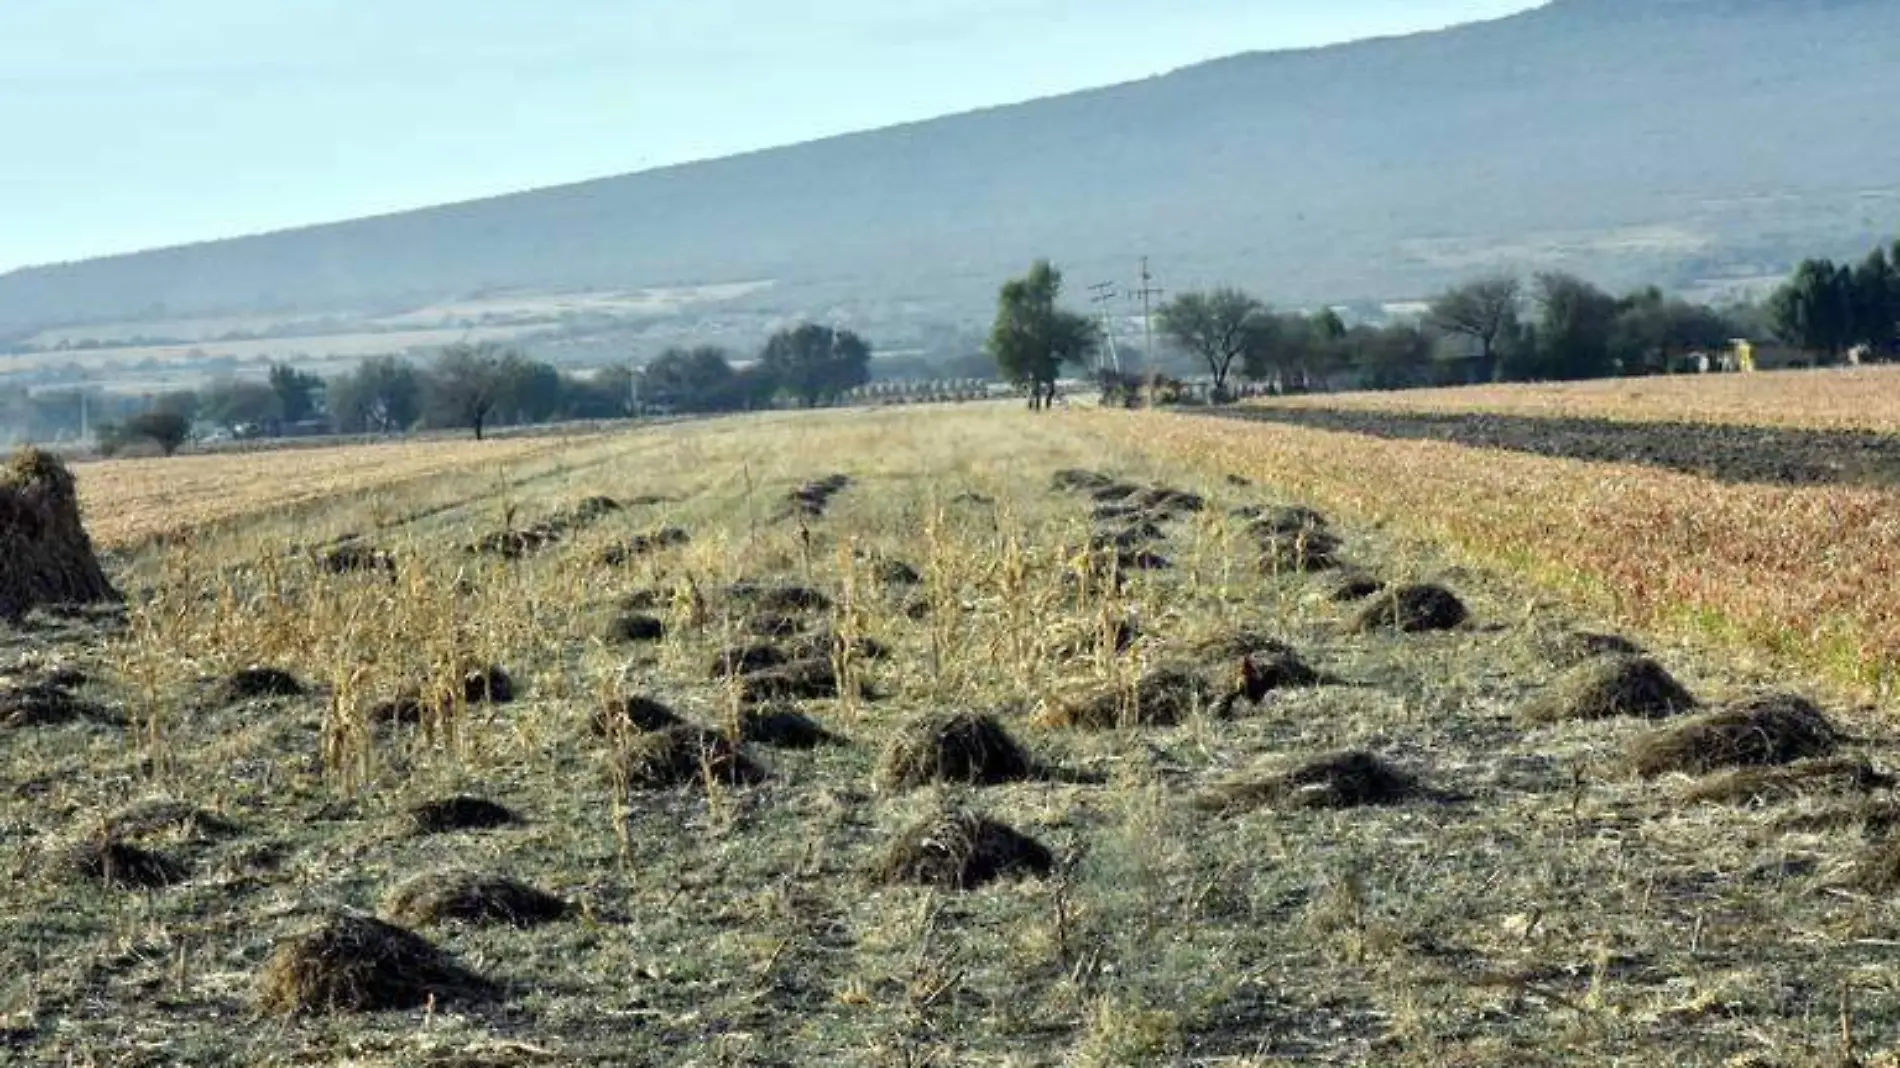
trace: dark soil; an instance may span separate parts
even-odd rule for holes
[[[1326,409],[1244,408],[1207,410],[1211,416],[1285,424],[1399,440],[1429,440],[1593,462],[1638,464],[1669,469],[1725,482],[1789,485],[1845,484],[1884,487],[1900,485],[1900,436],[1860,430],[1828,430],[1693,423],[1627,422],[1588,418],[1564,418],[1472,413],[1367,412]]]

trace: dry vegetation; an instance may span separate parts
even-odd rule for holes
[[[1800,370],[1746,374],[1687,375],[1553,384],[1508,384],[1412,391],[1306,395],[1255,402],[1272,406],[1439,413],[1476,412],[1530,416],[1596,417],[1617,420],[1667,422],[1683,421],[1846,430],[1900,431],[1900,367],[1887,366],[1815,371]]]
[[[1523,712],[1595,652],[1633,653],[1527,588],[1496,581],[1375,520],[1472,552],[1482,534],[1531,553],[1597,538],[1557,465],[1161,416],[1078,412],[1037,418],[1010,408],[747,418],[640,432],[527,455],[461,450],[461,472],[279,513],[240,517],[128,552],[112,566],[128,603],[122,623],[37,616],[6,637],[0,693],[62,699],[98,713],[0,722],[8,787],[0,796],[0,1060],[50,1064],[703,1065],[1842,1064],[1900,1039],[1887,856],[1895,732],[1830,701],[1810,726],[1829,746],[1757,747],[1796,764],[1644,778],[1632,757],[1702,721],[1674,700],[1627,715],[1619,689],[1576,716],[1531,723]],[[1690,693],[1718,709],[1755,708],[1758,688],[1790,680],[1653,633],[1640,643]],[[1284,567],[1261,520],[1294,504],[1346,571]],[[1431,597],[1444,630],[1403,631],[1407,589],[1455,593],[1462,622]],[[1625,553],[1663,576],[1643,597],[1691,596],[1661,538]],[[358,534],[364,567],[328,568],[309,545]],[[542,524],[559,535],[514,556],[468,549]],[[1050,487],[1061,467],[1107,472],[1106,483]],[[1656,477],[1616,470],[1605,493],[1634,493]],[[657,620],[658,634],[610,625],[630,613]],[[1716,523],[1726,498],[1699,490]]]

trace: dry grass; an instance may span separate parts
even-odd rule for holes
[[[1750,792],[1746,803],[1685,805],[1680,787],[1619,773],[1640,720],[1571,721],[1526,731],[1512,717],[1555,678],[1552,650],[1585,625],[1541,589],[1503,581],[1431,546],[1445,505],[1411,497],[1407,467],[1373,467],[1335,441],[1317,464],[1188,442],[1165,416],[1072,413],[1035,417],[1012,407],[747,418],[637,433],[273,514],[244,515],[110,561],[130,600],[124,627],[65,620],[10,635],[4,687],[49,687],[106,712],[7,731],[9,789],[0,792],[0,869],[16,875],[0,928],[0,1060],[214,1065],[836,1064],[1524,1064],[1838,1062],[1844,1018],[1864,1058],[1900,1029],[1900,1009],[1882,995],[1890,904],[1815,890],[1891,819],[1828,779]],[[1475,624],[1443,633],[1357,633],[1329,575],[1263,571],[1250,519],[1298,504],[1325,506],[1342,558],[1396,587],[1444,583],[1469,604]],[[364,918],[425,872],[500,873],[571,903],[567,923],[457,923],[417,936]],[[1047,489],[1057,467],[1093,467],[1131,488],[1172,487],[1157,547],[1175,566],[1107,579],[1087,569],[1097,501]],[[38,874],[70,843],[111,837],[178,860],[186,878],[144,894]],[[982,709],[1045,774],[975,786],[942,740],[949,710]],[[745,676],[709,670],[724,650],[766,640],[828,674],[837,695],[750,702]],[[604,493],[627,507],[516,561],[464,553],[483,532],[527,528]],[[1644,630],[1642,644],[1715,703],[1751,690],[1757,669]],[[1404,507],[1416,541],[1375,530],[1346,494],[1305,488],[1348,475]],[[357,530],[398,568],[331,573],[302,547]],[[215,683],[265,664],[309,691],[225,703]],[[1036,713],[1098,696],[1112,731],[1046,729]],[[691,542],[603,566],[602,551],[668,525],[692,531]],[[839,471],[852,477],[818,517],[787,514],[787,493]],[[601,621],[625,610],[663,621],[657,642],[605,642]],[[1897,739],[1878,718],[1846,718],[1870,761],[1891,765]],[[505,664],[515,701],[475,700],[468,670]],[[410,722],[376,722],[370,710],[406,687],[419,695]],[[1226,783],[1271,788],[1212,814],[1196,804]],[[1242,717],[1212,715],[1227,686],[1258,699]],[[250,1004],[297,1019],[235,1028]],[[756,783],[728,774],[741,754],[770,772]],[[833,744],[782,744],[818,724]],[[1384,804],[1394,783],[1415,788],[1419,803]]]
[[[1725,424],[1900,431],[1900,368],[1888,366],[1743,374],[1688,375],[1552,384],[1510,384],[1409,391],[1303,395],[1254,402],[1271,407],[1308,407],[1407,412],[1479,412],[1540,417],[1591,417],[1635,421],[1683,421]]]

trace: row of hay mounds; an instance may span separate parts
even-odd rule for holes
[[[1294,574],[1329,570],[1338,566],[1339,539],[1330,532],[1327,519],[1320,512],[1301,506],[1255,506],[1236,507],[1230,514],[1235,518],[1244,521],[1246,531],[1259,547],[1261,568],[1269,574]]]
[[[7,560],[0,572],[0,621],[18,621],[36,607],[59,607],[122,603],[123,598],[106,577],[82,524],[73,476],[56,456],[28,446],[17,452],[6,468],[0,470],[0,553]]]
[[[625,566],[651,555],[683,547],[691,543],[691,536],[686,530],[673,526],[663,526],[653,531],[637,535],[624,543],[610,546],[602,551],[598,559],[602,565],[612,567]]]
[[[846,741],[800,710],[780,705],[742,709],[739,715],[738,728],[740,740],[774,748],[801,750],[842,744]],[[610,738],[621,738],[635,734],[658,732],[691,725],[667,704],[646,695],[634,695],[609,704],[596,710],[592,717],[593,733]]]
[[[834,474],[805,483],[788,492],[789,515],[807,518],[823,518],[832,498],[852,484],[850,476],[843,474]]]
[[[490,555],[512,560],[536,553],[562,542],[565,537],[623,509],[619,502],[610,497],[594,496],[585,499],[575,506],[558,512],[543,521],[522,529],[514,529],[511,523],[502,530],[483,535],[465,548],[470,555]]]

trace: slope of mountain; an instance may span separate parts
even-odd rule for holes
[[[0,328],[147,315],[393,307],[485,289],[619,287],[769,278],[823,306],[911,302],[953,313],[981,311],[1003,275],[1047,254],[1081,277],[1123,277],[1136,254],[1152,255],[1174,285],[1233,281],[1283,301],[1411,296],[1488,266],[1570,267],[1609,283],[1675,283],[1776,271],[1803,254],[1859,252],[1900,228],[1900,4],[1889,0],[1562,0],[1519,16],[1433,33],[1304,51],[1241,55],[1129,84],[764,152],[408,213],[0,275]]]

